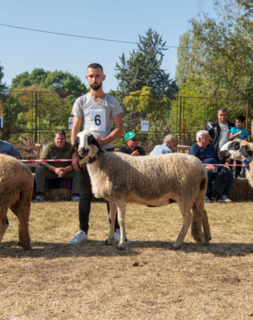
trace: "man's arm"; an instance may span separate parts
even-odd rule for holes
[[[112,116],[112,118],[115,128],[109,135],[105,138],[104,139],[96,138],[100,146],[102,146],[114,141],[115,140],[121,136],[123,134],[124,130],[123,122],[121,113],[119,114],[115,114],[117,115]]]
[[[21,157],[21,155],[19,151],[12,145],[11,146],[10,151],[10,155],[14,157],[19,160]]]
[[[74,116],[73,124],[72,128],[71,137],[71,144],[73,145],[76,139],[77,134],[80,132],[81,125],[82,121],[82,118],[80,117]],[[76,170],[81,171],[81,170],[78,165],[80,161],[80,159],[78,155],[77,151],[75,151],[72,156],[73,161],[72,162],[73,168]]]

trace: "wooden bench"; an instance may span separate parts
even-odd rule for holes
[[[40,158],[40,148],[39,146],[35,146],[27,145],[28,146],[22,145],[14,145],[15,148],[19,151],[20,151],[22,161],[23,160],[30,160],[28,159],[39,160]],[[36,162],[25,163],[27,162],[23,163],[28,167],[37,167],[40,165],[38,164],[40,163]]]

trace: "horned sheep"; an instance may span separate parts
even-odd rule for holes
[[[6,230],[8,227],[7,213],[8,209],[12,210],[19,220],[19,244],[26,250],[31,250],[29,231],[29,221],[31,201],[33,186],[33,178],[29,169],[22,163],[10,156],[0,154],[0,244]]]
[[[126,236],[125,227],[125,214],[127,202],[145,205],[152,207],[160,207],[177,201],[183,217],[183,226],[172,248],[172,249],[179,250],[191,223],[192,229],[192,236],[198,244],[204,244],[208,245],[211,237],[207,214],[204,208],[204,201],[207,182],[206,172],[200,160],[193,156],[182,154],[175,154],[139,157],[133,157],[129,155],[121,153],[111,153],[103,151],[91,133],[87,132],[80,132],[77,136],[76,140],[72,148],[71,155],[76,149],[81,158],[80,165],[86,163],[91,180],[92,188],[95,197],[99,198],[103,198],[109,201],[110,209],[109,217],[110,223],[110,229],[108,237],[104,244],[112,244],[114,237],[114,224],[117,210],[121,236],[118,250],[124,249]],[[190,213],[192,208],[193,215]]]

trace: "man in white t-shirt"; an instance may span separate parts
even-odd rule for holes
[[[101,148],[110,152],[114,151],[113,141],[120,137],[123,133],[122,110],[118,101],[118,100],[108,95],[103,92],[102,83],[105,79],[107,75],[104,75],[102,66],[96,63],[94,63],[88,66],[86,78],[90,86],[90,92],[79,98],[75,101],[72,111],[74,116],[71,139],[72,146],[74,143],[77,135],[80,131],[82,122],[83,124],[83,130],[92,133],[98,142]],[[69,243],[75,245],[88,241],[89,216],[90,212],[91,199],[92,195],[90,178],[86,166],[84,166],[81,170],[79,166],[80,159],[76,151],[72,156],[74,169],[80,171],[80,182],[81,186],[79,206],[79,224],[80,230],[73,239],[71,239]],[[111,120],[113,120],[115,128],[111,133]],[[119,229],[117,222],[114,228]]]

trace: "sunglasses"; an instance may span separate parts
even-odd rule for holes
[[[132,139],[133,143],[135,141],[139,141],[139,139],[137,138]]]

